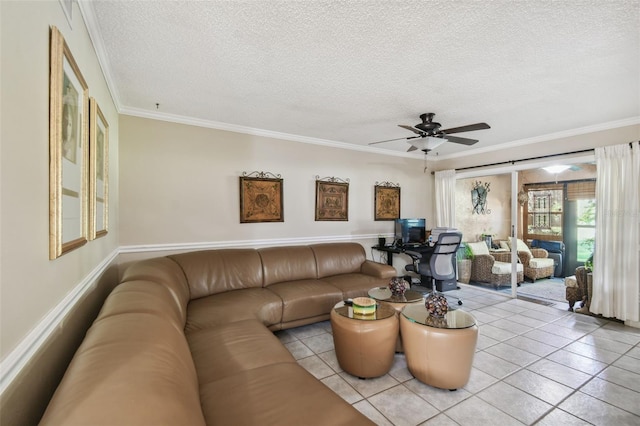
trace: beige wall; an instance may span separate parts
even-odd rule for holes
[[[118,116],[77,5],[74,1],[72,28],[68,23],[58,1],[20,2],[1,1],[0,5],[1,23],[1,94],[0,159],[1,163],[0,274],[0,351],[3,361],[34,328],[102,262],[118,248]],[[110,126],[110,197],[109,232],[107,236],[100,238],[51,262],[48,254],[49,218],[49,34],[51,24],[57,26],[65,38],[83,75],[88,83],[90,95],[96,98]]]
[[[502,175],[488,176],[479,178],[457,179],[456,184],[456,226],[463,234],[463,241],[469,242],[480,241],[480,234],[489,234],[498,239],[504,239],[508,237],[510,232],[511,216],[511,174],[500,174]],[[471,191],[477,181],[490,183],[489,192],[487,196],[487,208],[491,213],[479,214],[473,212],[471,195]]]
[[[430,198],[433,177],[424,171],[424,160],[397,157],[268,138],[129,116],[120,116],[120,216],[121,246],[128,246],[234,242],[253,240],[304,239],[332,236],[357,238],[363,235],[393,234],[393,221],[373,221],[374,186],[376,182],[388,181],[401,184],[401,216],[432,216]],[[284,196],[284,223],[239,223],[239,175],[254,171],[269,172],[282,175]],[[315,175],[349,179],[349,220],[345,222],[315,221]]]

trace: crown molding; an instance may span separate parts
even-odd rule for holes
[[[487,147],[469,150],[462,152],[430,158],[434,161],[437,161],[456,158],[460,158],[469,156],[482,154],[522,146],[570,137],[607,130],[640,124],[640,116],[589,126],[528,138],[513,141],[496,145],[492,145]]]
[[[378,148],[323,139],[272,131],[220,122],[161,112],[150,111],[145,109],[129,107],[121,107],[120,114],[169,122],[245,134],[270,138],[324,146],[328,147],[352,150],[371,153],[410,158],[419,158],[414,155],[406,152],[399,152]]]
[[[77,0],[78,5],[98,60],[98,62],[104,77],[113,102],[118,112],[122,109],[119,95],[113,76],[104,45],[103,39],[100,31],[98,30],[99,26],[92,3],[88,0]]]

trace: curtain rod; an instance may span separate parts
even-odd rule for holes
[[[570,155],[591,152],[595,152],[595,148],[590,149],[574,151],[570,152],[533,157],[522,159],[506,161],[487,164],[483,165],[471,166],[454,169],[456,171],[468,170],[473,169],[501,165],[510,164],[514,164],[520,162],[542,159],[555,157],[560,156]],[[631,149],[634,142],[633,142],[629,142],[628,144]],[[431,174],[433,175],[436,173],[432,170]]]
[[[481,165],[458,168],[454,169],[456,171],[468,170],[472,169],[502,165],[509,164],[514,164],[518,162],[522,162],[541,159],[549,158],[568,155],[578,154],[590,152],[594,152],[596,149],[589,149],[585,150],[582,150],[567,152],[566,153],[552,154],[541,156],[533,157],[522,159],[512,160],[487,164]],[[432,170],[431,175],[436,174]],[[631,142],[629,145],[631,146]]]

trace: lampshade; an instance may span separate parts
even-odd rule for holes
[[[544,167],[542,168],[546,171],[553,174],[561,173],[561,172],[565,171],[571,167],[567,165],[551,165],[553,166]]]
[[[428,136],[418,139],[414,139],[410,141],[410,144],[423,151],[429,151],[435,149],[443,143],[447,141],[447,139],[430,136]]]

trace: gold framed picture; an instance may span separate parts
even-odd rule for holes
[[[50,153],[50,216],[49,247],[50,259],[54,259],[65,253],[83,245],[87,242],[87,232],[88,204],[87,200],[88,184],[88,151],[87,147],[88,125],[88,87],[72,54],[62,35],[56,27],[51,27],[50,59],[50,133],[49,137]]]
[[[374,221],[388,221],[398,219],[400,218],[400,186],[375,185],[374,190]]]
[[[283,207],[283,180],[280,176],[262,172],[255,172],[249,175],[243,174],[240,178],[240,223],[277,222],[284,222]]]
[[[349,182],[338,182],[334,177],[330,180],[316,180],[316,194],[315,217],[315,221],[348,221],[348,202]]]
[[[97,102],[94,98],[90,98],[90,129],[89,160],[90,182],[90,205],[89,238],[94,239],[106,235],[108,231],[108,164],[108,157],[109,127],[107,122]]]

